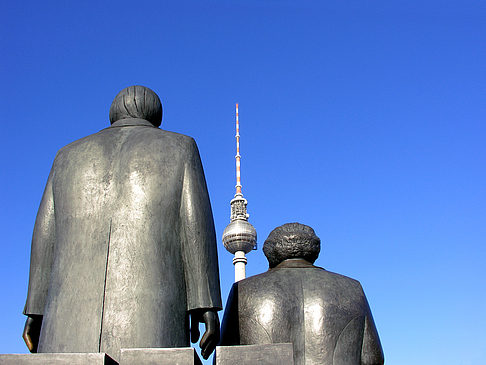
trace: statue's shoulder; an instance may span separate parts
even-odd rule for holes
[[[236,286],[250,286],[263,280],[267,280],[269,279],[271,280],[272,275],[269,275],[271,271],[267,271],[262,273],[248,277],[239,281],[234,284]]]
[[[358,281],[348,276],[331,271],[323,269],[321,270],[323,271],[319,271],[321,275],[325,275],[326,276],[333,280],[342,281],[350,281],[358,283]]]
[[[196,144],[195,140],[191,137],[183,134],[170,131],[163,130],[157,128],[157,129],[161,135],[162,135],[166,138],[176,141],[184,145],[188,145],[195,146]]]
[[[239,281],[234,283],[232,287],[232,291],[238,291],[239,293],[248,292],[252,293],[253,292],[262,286],[262,283],[268,283],[269,278],[271,280],[273,279],[267,275],[270,273],[268,271],[263,273],[248,277]]]
[[[275,294],[274,288],[287,289],[291,290],[291,289],[298,280],[299,282],[298,273],[299,269],[283,270],[271,269],[263,273],[248,277],[234,284],[240,294],[253,296],[254,295],[259,296],[263,293],[267,293],[264,295],[271,295]],[[282,292],[282,290],[277,290],[277,292]]]
[[[151,127],[147,127],[143,128],[134,128],[133,131],[136,131],[140,133],[150,134],[151,135],[155,138],[165,138],[183,141],[188,141],[193,140],[193,138],[189,136],[180,133],[174,132],[159,128]]]
[[[344,283],[348,283],[353,286],[360,287],[360,284],[361,285],[359,281],[353,278],[327,270],[323,270],[319,273],[329,279],[327,280],[332,280],[338,282]]]
[[[323,286],[327,290],[344,293],[345,291],[349,297],[360,297],[364,296],[362,287],[359,281],[350,277],[329,271],[323,270],[319,274],[319,278]]]
[[[191,150],[197,148],[195,140],[191,137],[183,134],[165,130],[158,128],[152,128],[138,128],[134,130],[134,134],[132,137],[132,142],[145,144],[146,143],[151,143],[164,145],[169,146],[173,148],[179,148],[183,150]]]
[[[86,143],[87,144],[92,143],[93,139],[93,137],[99,133],[99,132],[84,137],[74,141],[68,144],[63,147],[57,152],[55,160],[60,160],[64,158],[69,158],[70,153],[74,153],[81,148],[85,148]]]
[[[130,137],[124,140],[124,143],[129,143],[132,150],[135,149],[144,148],[149,145],[154,146],[160,146],[163,150],[170,149],[185,156],[184,152],[191,154],[197,147],[195,140],[191,137],[186,135],[157,128],[149,127],[133,128],[130,132]],[[112,145],[118,138],[122,138],[122,134],[117,133],[120,129],[106,128],[98,132],[76,140],[68,144],[59,150],[56,156],[56,161],[60,161],[66,158],[70,159],[73,154],[77,154],[81,151],[85,151],[89,150],[94,151],[96,146],[108,145]]]

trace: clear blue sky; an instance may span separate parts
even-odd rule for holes
[[[3,4],[0,16],[2,141],[0,292],[0,353],[26,352],[21,337],[25,317],[21,314],[26,294],[31,235],[40,198],[56,151],[70,142],[108,126],[109,105],[119,89],[134,84],[147,85],[159,94],[165,109],[162,128],[193,136],[198,143],[210,192],[218,240],[229,221],[229,202],[234,193],[234,102],[240,102],[243,191],[249,202],[250,220],[259,234],[259,250],[249,254],[247,272],[251,276],[267,269],[261,246],[271,229],[295,220],[313,227],[323,242],[319,266],[360,280],[369,299],[388,365],[430,364],[486,364],[486,125],[486,3],[482,1],[227,1],[198,1],[136,1],[10,1]],[[233,281],[232,258],[218,241],[223,301]]]

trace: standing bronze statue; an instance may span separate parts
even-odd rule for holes
[[[23,336],[31,352],[105,352],[117,359],[121,348],[183,347],[189,346],[189,331],[193,342],[199,339],[198,325],[202,321],[207,327],[200,343],[203,357],[207,358],[219,340],[219,323],[217,314],[221,303],[215,231],[207,188],[197,146],[192,138],[159,129],[162,118],[162,107],[158,96],[147,87],[133,86],[120,91],[110,109],[111,126],[99,132],[69,144],[58,152],[52,167],[36,219],[32,243],[29,289],[24,314],[28,316]]]
[[[385,362],[380,342],[366,297],[359,282],[350,278],[327,271],[313,265],[320,251],[320,241],[311,227],[296,223],[290,223],[279,227],[272,231],[264,244],[263,249],[271,268],[266,272],[235,283],[232,288],[229,296],[222,325],[221,346],[281,343],[293,343],[295,365],[311,364],[331,365],[380,365]]]

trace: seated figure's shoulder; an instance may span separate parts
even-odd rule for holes
[[[245,291],[254,291],[260,288],[264,289],[264,288],[270,286],[274,281],[278,281],[278,278],[273,275],[271,271],[268,271],[263,273],[248,277],[235,283],[234,285],[240,292]]]
[[[269,302],[285,311],[284,307],[294,307],[296,296],[294,294],[294,286],[291,281],[283,280],[279,275],[275,275],[270,271],[264,273],[246,278],[234,284],[232,295],[237,302],[240,310],[250,313],[254,311],[258,314]]]
[[[302,276],[299,269],[285,270],[272,270],[253,276],[247,278],[238,282],[238,292],[242,295],[254,297],[261,297],[278,299],[279,298],[286,298],[287,301],[290,294],[291,296],[296,287],[301,287],[301,282],[307,280],[307,277]]]
[[[359,281],[350,277],[327,270],[323,270],[329,277],[335,279],[333,280],[338,280],[354,282],[359,284]]]
[[[354,290],[359,292],[363,291],[360,282],[357,280],[340,274],[325,270],[322,270],[320,273],[323,277],[327,281],[332,284],[340,287],[344,286],[350,289],[350,290]]]

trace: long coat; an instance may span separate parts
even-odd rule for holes
[[[384,362],[382,348],[366,298],[359,282],[350,278],[324,270],[302,260],[288,260],[265,273],[251,277],[233,284],[227,303],[222,326],[221,345],[242,345],[280,343],[293,343],[295,365],[378,365]]]
[[[221,309],[217,252],[213,219],[205,179],[196,144],[192,138],[153,127],[148,121],[133,118],[120,120],[104,130],[69,144],[58,152],[52,167],[37,216],[33,235],[28,295],[24,313],[28,315],[43,315],[38,352],[105,352],[117,358],[120,348],[153,347],[180,347],[189,345],[188,324],[188,311],[201,308]]]

